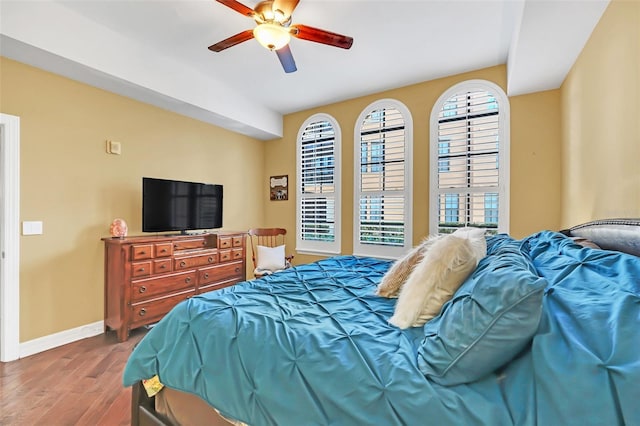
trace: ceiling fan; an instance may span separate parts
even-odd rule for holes
[[[353,38],[324,30],[299,24],[291,24],[292,14],[300,0],[269,0],[261,1],[252,9],[235,0],[216,0],[219,2],[240,13],[253,19],[257,25],[253,30],[247,30],[239,33],[208,47],[212,52],[219,52],[255,37],[267,49],[275,51],[286,73],[295,72],[297,68],[289,46],[290,37],[311,41],[341,48],[348,49],[352,46]]]

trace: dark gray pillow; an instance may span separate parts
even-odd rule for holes
[[[564,234],[571,237],[580,237],[591,241],[603,249],[609,250],[613,250],[640,256],[640,218],[620,218],[618,219],[608,219],[596,220],[561,231]]]

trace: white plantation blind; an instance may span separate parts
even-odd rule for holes
[[[304,251],[338,253],[340,249],[339,244],[339,227],[336,221],[339,217],[339,195],[340,187],[338,162],[339,131],[336,123],[332,118],[323,114],[318,114],[306,121],[301,128],[298,138],[298,160],[297,251]]]
[[[507,99],[500,88],[474,82],[470,84],[461,83],[453,93],[449,92],[437,102],[432,113],[431,210],[437,225],[435,229],[433,216],[430,232],[449,233],[460,227],[467,226],[484,227],[494,234],[507,224],[507,208],[505,190],[508,186],[508,158],[505,154],[508,146],[508,123],[505,118],[509,111]]]
[[[410,217],[411,205],[410,179],[411,175],[411,120],[407,109],[396,101],[383,101],[369,107],[360,117],[356,131],[355,207],[354,250],[356,254],[384,257],[394,257],[403,252],[407,245],[411,245],[412,238]]]

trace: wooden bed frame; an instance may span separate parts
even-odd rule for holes
[[[590,222],[559,231],[566,236],[581,239],[586,239],[604,249],[619,251],[632,254],[640,257],[640,218],[638,219],[611,219],[599,220]],[[148,397],[142,383],[138,382],[132,389],[131,424],[135,426],[139,425],[172,426],[172,421],[155,410],[155,397]],[[190,395],[194,398],[198,396]],[[224,422],[223,418],[219,418]]]
[[[155,407],[155,397],[148,397],[143,385],[142,382],[137,382],[132,388],[131,422],[132,425],[149,426],[171,426],[171,422],[167,418],[156,412]]]
[[[190,424],[205,424],[209,426],[231,426],[235,424],[226,419],[201,398],[196,395],[182,392],[166,387],[153,397],[148,396],[142,383],[138,382],[132,389],[131,421],[132,425],[163,425],[170,426],[179,423],[184,419],[190,420]],[[162,408],[157,409],[157,401]]]

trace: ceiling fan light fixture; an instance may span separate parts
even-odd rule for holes
[[[281,24],[285,23],[287,19],[286,18],[285,14],[281,10],[277,9],[273,11],[273,20]]]
[[[278,50],[289,43],[291,38],[288,29],[276,24],[268,23],[264,23],[255,27],[253,31],[254,36],[262,46],[270,50]]]

